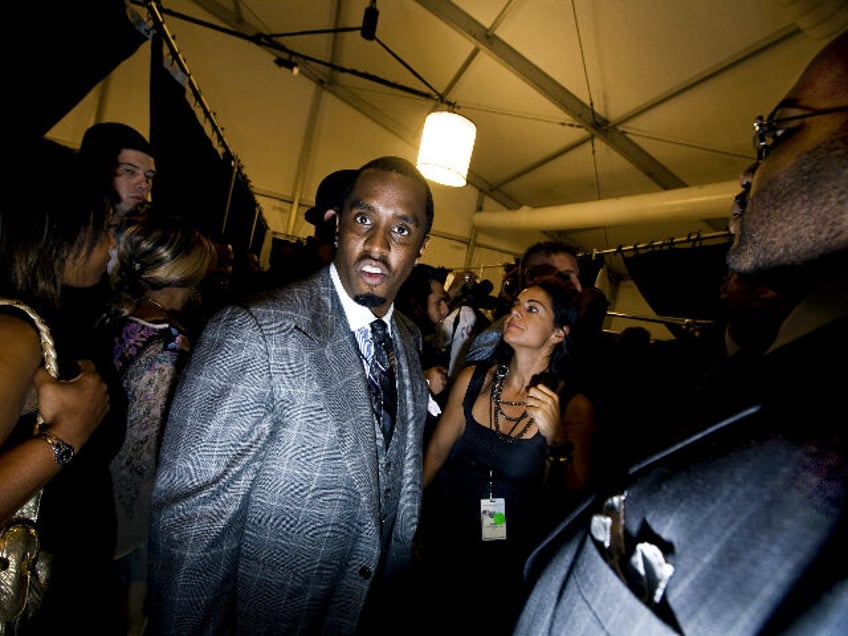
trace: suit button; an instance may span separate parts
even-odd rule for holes
[[[372,571],[370,567],[366,566],[362,566],[359,571],[359,574],[361,578],[366,579],[370,579],[372,575]]]

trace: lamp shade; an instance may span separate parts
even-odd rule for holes
[[[436,111],[428,115],[425,121],[416,166],[427,179],[446,186],[459,187],[465,186],[468,169],[476,137],[476,126],[468,119],[453,112],[445,111]]]

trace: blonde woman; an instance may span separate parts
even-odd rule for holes
[[[214,261],[216,253],[213,243],[182,219],[172,217],[152,218],[126,228],[118,246],[118,273],[116,293],[102,329],[112,346],[112,359],[128,399],[126,438],[111,464],[118,524],[118,536],[115,554],[129,586],[129,608],[132,631],[143,623],[142,603],[146,590],[146,566],[150,495],[157,462],[159,442],[176,382],[189,354],[189,336],[180,321],[180,315],[189,304],[200,300],[197,289]]]

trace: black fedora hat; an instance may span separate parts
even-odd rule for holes
[[[346,196],[352,187],[358,173],[356,169],[346,169],[333,172],[325,177],[318,186],[315,199],[315,205],[305,212],[305,220],[311,224],[317,226],[324,223],[325,212],[329,209],[341,210]]]

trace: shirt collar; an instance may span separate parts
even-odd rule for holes
[[[774,342],[769,348],[769,352],[787,344],[833,321],[848,315],[848,274],[843,274],[821,285],[813,292],[800,302],[797,307],[791,311],[782,324]]]
[[[340,300],[350,328],[353,332],[365,327],[369,327],[370,323],[376,318],[375,314],[368,308],[356,303],[347,293],[342,284],[334,262],[330,264],[330,275],[336,292]],[[389,333],[391,336],[391,319],[393,314],[394,306],[392,302],[387,312],[381,319],[387,324]]]

